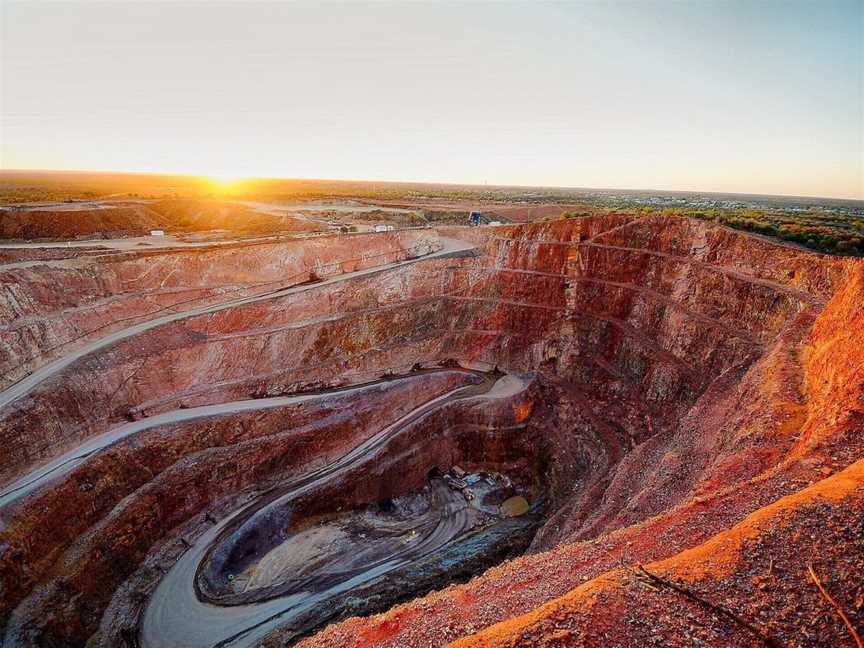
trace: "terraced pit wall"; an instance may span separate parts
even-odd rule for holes
[[[0,386],[8,385],[51,359],[116,330],[159,315],[270,292],[315,279],[399,261],[432,251],[437,236],[427,231],[405,231],[372,235],[331,236],[275,242],[241,243],[194,248],[133,252],[85,250],[75,253],[74,249],[42,250],[56,259],[30,261],[30,250],[20,250],[26,259],[0,265]]]
[[[310,281],[398,262],[436,250],[436,236],[420,231],[376,236],[336,237],[329,239],[140,255],[111,256],[104,260],[80,259],[71,268],[66,263],[8,270],[3,279],[4,355],[2,365],[9,368],[7,376],[20,377],[117,330],[183,311],[268,294]],[[0,477],[7,479],[28,466],[105,429],[105,425],[138,415],[139,408],[156,410],[192,391],[219,388],[213,382],[220,377],[227,392],[238,379],[248,387],[258,376],[287,361],[275,346],[269,353],[263,346],[269,338],[266,321],[277,328],[281,322],[302,332],[305,318],[328,312],[328,304],[306,294],[308,307],[281,311],[290,301],[276,299],[160,325],[82,357],[0,411],[0,438],[7,450],[0,461]]]
[[[525,437],[493,435],[467,443],[511,465],[530,473],[540,466],[550,494],[550,517],[533,541],[533,554],[492,570],[466,586],[449,590],[380,618],[347,621],[308,640],[308,645],[350,645],[364,636],[386,645],[438,645],[542,605],[613,567],[624,551],[644,561],[661,559],[703,542],[796,487],[785,475],[792,457],[812,473],[814,445],[802,446],[801,426],[808,423],[806,439],[839,438],[823,430],[830,389],[852,389],[836,416],[848,411],[843,435],[859,423],[860,370],[850,359],[835,369],[828,348],[850,358],[858,338],[843,327],[860,316],[861,263],[815,255],[700,222],[676,218],[611,216],[509,227],[439,230],[440,236],[471,238],[479,255],[431,259],[303,291],[170,322],[90,353],[0,412],[0,434],[11,453],[3,466],[5,478],[124,421],[180,408],[358,384],[430,366],[453,365],[536,374],[532,395],[513,411]],[[154,544],[210,506],[217,510],[228,500],[351,444],[347,429],[321,427],[289,464],[277,458],[285,448],[271,439],[223,464],[191,459],[203,446],[169,443],[170,451],[152,456],[159,473],[114,449],[117,465],[134,460],[136,481],[87,505],[89,487],[80,486],[83,507],[93,506],[78,526],[50,531],[47,546],[30,547],[33,528],[57,526],[44,503],[51,489],[36,492],[4,515],[2,546],[4,617],[17,636],[80,644],[110,619],[134,628],[129,586],[121,585]],[[255,281],[281,276],[257,253],[237,264],[252,262]],[[398,240],[400,252],[436,244],[426,232]],[[197,497],[165,507],[152,493],[183,493],[192,486]],[[431,465],[423,452],[406,450],[412,477]],[[409,401],[395,393],[379,407],[390,417]],[[582,541],[612,537],[604,552]],[[263,422],[253,417],[239,426],[249,435]],[[833,450],[838,470],[855,457]],[[283,254],[274,245],[272,263],[284,268]],[[279,420],[272,432],[294,428],[291,420]],[[216,424],[198,423],[193,439]],[[117,282],[116,300],[132,299]],[[34,311],[54,298],[32,299]],[[79,485],[100,479],[98,470]],[[174,276],[166,263],[162,281]],[[120,510],[115,499],[128,491]]]

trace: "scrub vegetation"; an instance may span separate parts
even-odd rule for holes
[[[736,229],[760,234],[799,244],[824,253],[846,255],[864,256],[864,218],[847,214],[834,214],[819,208],[812,208],[802,212],[783,211],[775,212],[753,209],[718,210],[695,210],[670,208],[662,211],[667,215],[678,215],[701,219],[728,226]]]

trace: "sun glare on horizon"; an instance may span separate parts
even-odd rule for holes
[[[201,176],[203,178],[216,189],[224,192],[234,189],[242,182],[250,178],[239,175],[226,173],[216,173],[214,174],[208,174]]]

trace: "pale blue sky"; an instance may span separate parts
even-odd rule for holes
[[[95,169],[179,172],[231,176],[254,175],[755,192],[864,198],[863,0],[804,2],[603,2],[483,4],[355,3],[290,3],[10,2],[2,0],[1,160],[3,168]]]

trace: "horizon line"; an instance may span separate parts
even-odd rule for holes
[[[629,188],[619,187],[584,187],[564,185],[479,184],[472,182],[415,180],[377,180],[357,178],[331,178],[315,177],[263,176],[233,176],[229,182],[236,183],[247,181],[290,181],[359,183],[374,184],[378,183],[407,185],[414,184],[425,185],[482,188],[542,189],[578,191],[597,191],[608,192],[613,191],[670,194],[695,194],[747,196],[794,199],[796,198],[855,202],[864,204],[864,194],[859,198],[801,194],[779,194],[690,189]],[[187,172],[169,172],[122,170],[90,169],[6,168],[0,167],[0,175],[7,173],[52,173],[85,174],[103,174],[174,177],[221,181],[219,174],[212,175]]]

